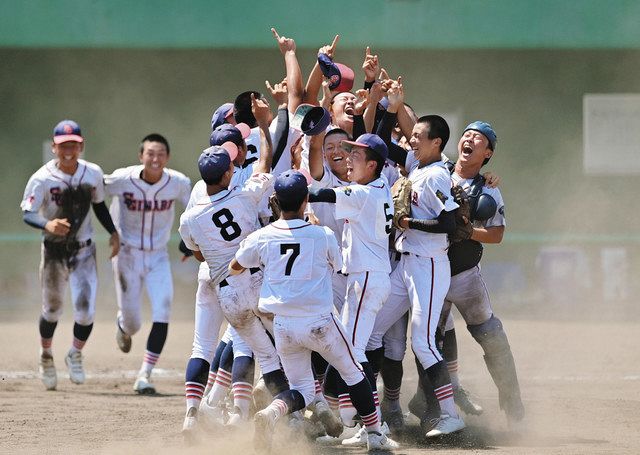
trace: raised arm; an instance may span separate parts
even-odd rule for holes
[[[270,173],[273,159],[273,151],[271,137],[269,129],[269,120],[271,116],[269,105],[264,99],[255,99],[253,92],[251,95],[252,111],[260,130],[261,141],[259,159],[255,168],[255,172],[260,173]]]
[[[318,104],[318,96],[322,83],[324,77],[317,61],[316,61],[307,81],[304,93],[303,102],[306,103],[316,105]],[[336,47],[339,40],[339,35],[336,35],[331,45],[320,47],[318,54],[326,54],[329,58],[333,59],[334,57]]]
[[[291,113],[294,113],[298,106],[303,102],[304,90],[301,71],[296,53],[296,45],[293,39],[280,36],[273,27],[271,30],[277,42],[280,50],[284,57],[286,70],[286,80],[288,88],[288,108]]]
[[[323,132],[310,138],[309,161],[309,170],[313,179],[318,181],[322,179],[324,171],[323,145],[326,132]]]

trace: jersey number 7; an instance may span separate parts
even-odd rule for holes
[[[280,255],[286,255],[288,251],[291,251],[291,254],[287,262],[285,269],[285,276],[290,276],[295,259],[299,256],[300,252],[300,243],[284,243],[280,245]]]

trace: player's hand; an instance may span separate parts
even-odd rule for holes
[[[383,85],[379,82],[375,82],[371,88],[370,90],[369,97],[369,103],[377,105],[380,101],[385,95],[385,91]]]
[[[409,229],[409,224],[408,222],[409,218],[405,216],[406,217],[402,217],[399,221],[399,225],[404,229]]]
[[[485,180],[485,186],[489,187],[490,188],[495,188],[499,186],[501,179],[498,175],[493,173],[494,172],[484,172],[483,176]]]
[[[362,67],[365,73],[365,82],[373,82],[375,79],[379,71],[379,62],[378,55],[372,55],[369,46],[367,46],[365,52],[365,56],[364,61]]]
[[[386,92],[389,103],[389,108],[393,108],[393,110],[397,112],[397,109],[403,104],[404,100],[404,95],[402,82],[402,78],[399,76],[397,81],[393,81],[390,88]]]
[[[320,48],[318,52],[318,54],[324,54],[328,56],[329,58],[333,59],[335,54],[335,50],[340,37],[340,35],[335,35],[335,36],[331,45],[326,45]]]
[[[324,80],[322,83],[322,98],[320,102],[320,106],[329,111],[330,111],[331,106],[331,102],[332,96],[330,88],[329,89],[330,84],[328,80]]]
[[[269,105],[264,99],[256,99],[253,93],[251,94],[252,112],[259,126],[264,127],[268,127],[271,116],[271,113]]]
[[[320,225],[320,221],[316,216],[314,213],[310,212],[307,215],[309,223],[315,225]]]
[[[354,106],[354,115],[362,115],[369,104],[369,91],[364,89],[360,89],[356,91],[356,98],[357,96],[356,102]]]
[[[66,218],[62,219],[57,219],[57,218],[47,222],[45,226],[45,231],[51,234],[58,236],[65,236],[69,234],[71,226],[69,222]]]
[[[280,83],[276,83],[273,87],[268,80],[264,82],[266,86],[279,108],[286,107],[288,100],[288,91],[287,82],[286,78]]]
[[[120,240],[118,232],[117,231],[113,233],[112,233],[109,240],[109,245],[111,249],[110,258],[111,258],[115,257],[118,253],[120,248]]]
[[[286,38],[285,36],[280,36],[275,28],[271,28],[271,31],[278,44],[280,50],[283,55],[287,53],[287,52],[291,52],[295,53],[296,49],[296,45],[294,40],[290,38]]]

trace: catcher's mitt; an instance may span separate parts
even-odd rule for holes
[[[400,177],[394,184],[391,189],[394,207],[393,226],[397,229],[403,230],[399,223],[401,218],[410,216],[411,210],[412,186],[411,181],[405,177]]]
[[[454,243],[469,239],[471,237],[473,230],[473,226],[470,220],[470,207],[469,198],[466,192],[458,185],[452,187],[451,193],[455,202],[460,206],[456,209],[455,216],[456,228],[454,232],[448,236],[450,243]]]

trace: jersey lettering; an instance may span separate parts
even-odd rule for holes
[[[384,205],[384,213],[386,218],[385,231],[388,234],[392,233],[391,232],[391,222],[393,219],[393,213],[388,213],[391,209],[389,204],[385,202]]]
[[[242,233],[241,228],[236,222],[234,222],[233,216],[229,209],[224,208],[212,214],[212,220],[217,227],[220,228],[220,233],[222,237],[225,241],[231,241],[239,237]]]

